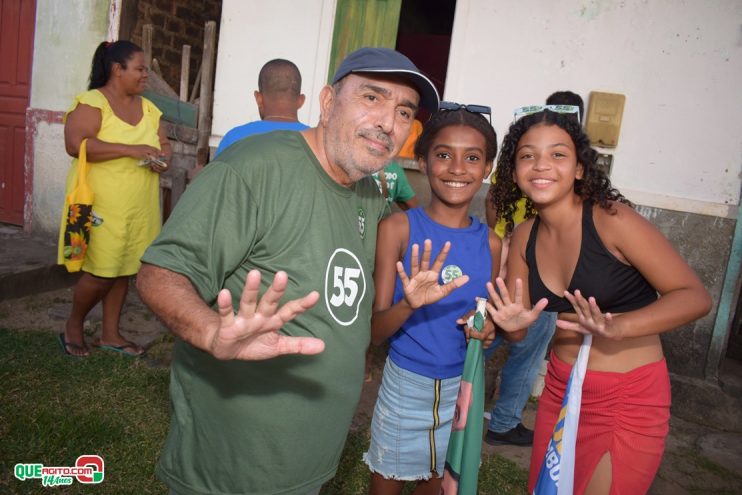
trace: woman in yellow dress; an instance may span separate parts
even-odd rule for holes
[[[145,352],[142,347],[125,339],[118,330],[121,311],[126,298],[130,277],[138,272],[142,253],[159,232],[161,224],[159,197],[159,174],[165,170],[172,151],[160,121],[161,113],[154,104],[140,95],[145,88],[148,74],[142,49],[128,41],[102,42],[94,53],[88,91],[78,95],[65,117],[64,137],[66,152],[74,158],[67,180],[67,196],[77,181],[77,158],[82,140],[87,139],[87,159],[90,165],[87,180],[94,193],[93,219],[89,245],[82,268],[83,274],[75,286],[71,313],[64,331],[57,336],[65,354],[81,357],[90,354],[83,335],[83,322],[88,312],[99,302],[103,302],[103,322],[101,338],[93,346],[137,357]],[[64,204],[57,262],[63,263],[63,234],[67,208]]]

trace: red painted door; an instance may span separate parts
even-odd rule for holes
[[[25,115],[29,104],[36,0],[0,0],[0,221],[19,225],[23,225],[25,186],[24,174],[25,144]]]

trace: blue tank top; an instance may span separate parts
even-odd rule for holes
[[[450,228],[434,222],[425,212],[423,208],[419,207],[406,211],[409,224],[409,242],[402,261],[406,271],[410,275],[410,258],[412,246],[415,242],[422,248],[425,239],[431,239],[433,256],[437,255],[446,241],[451,241],[451,248],[440,275],[440,284],[449,281],[459,274],[470,276],[469,282],[436,303],[419,308],[412,315],[390,339],[389,355],[395,364],[409,371],[434,379],[443,379],[462,375],[466,350],[466,341],[462,325],[455,324],[457,319],[476,308],[475,297],[487,297],[486,284],[492,278],[492,260],[488,237],[488,227],[472,216],[471,225],[465,228]],[[394,304],[404,298],[401,282],[397,276],[393,300]]]
[[[603,244],[594,225],[592,211],[593,203],[585,201],[582,210],[582,237],[580,251],[576,266],[567,290],[571,293],[579,289],[584,297],[594,297],[602,312],[619,313],[638,309],[654,302],[657,298],[657,292],[635,268],[620,261]],[[549,302],[544,311],[575,313],[574,309],[565,297],[552,293],[545,285],[540,276],[536,261],[535,247],[540,220],[537,215],[532,226],[526,249],[526,259],[529,270],[528,279],[531,302],[534,303],[542,298],[547,298]]]

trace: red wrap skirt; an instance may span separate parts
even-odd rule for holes
[[[598,462],[606,452],[610,453],[612,472],[611,495],[634,495],[646,493],[651,485],[660,464],[669,427],[671,397],[669,377],[665,359],[623,373],[588,370],[583,385],[582,400],[576,447],[574,493],[578,495],[584,492]],[[533,491],[555,423],[558,417],[572,366],[560,360],[552,351],[548,365],[544,391],[539,399],[528,485],[529,493]]]

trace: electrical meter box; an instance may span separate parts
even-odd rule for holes
[[[597,92],[591,92],[589,100],[589,105],[585,128],[592,144],[598,146],[608,148],[616,148],[618,141],[622,117],[625,101],[625,95],[613,93]]]

